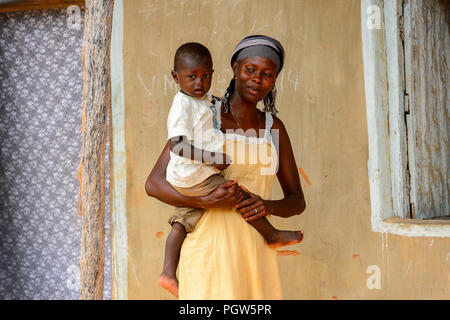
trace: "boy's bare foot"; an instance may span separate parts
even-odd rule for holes
[[[177,298],[178,298],[178,282],[176,278],[175,277],[171,277],[161,274],[158,279],[158,284],[168,291]]]
[[[273,237],[269,240],[267,240],[267,243],[270,248],[277,248],[279,247],[292,245],[298,243],[300,243],[303,239],[303,234],[304,234],[303,230],[301,231],[278,231],[274,233]]]

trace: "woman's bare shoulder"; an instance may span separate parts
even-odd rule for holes
[[[273,120],[273,124],[272,128],[284,131],[285,133],[286,131],[286,129],[281,119],[276,116],[277,115],[272,115]]]

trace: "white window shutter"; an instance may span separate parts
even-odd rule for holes
[[[406,109],[406,116],[408,147],[408,162],[410,178],[410,197],[412,218],[424,219],[448,217],[450,215],[448,162],[450,158],[449,145],[449,109],[450,103],[449,80],[450,48],[449,22],[450,12],[448,2],[436,0],[425,1],[419,0],[404,1],[404,32],[406,93],[409,99],[409,113]]]

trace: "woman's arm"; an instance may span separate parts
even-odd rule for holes
[[[231,207],[242,198],[242,193],[235,182],[227,182],[218,187],[209,195],[201,197],[188,197],[183,195],[173,188],[170,185],[166,180],[166,169],[170,159],[170,153],[169,146],[167,143],[166,145],[152,170],[149,175],[146,182],[145,187],[146,192],[149,196],[154,197],[170,205],[182,207],[202,208],[206,209],[222,207]]]
[[[301,214],[306,208],[306,204],[300,181],[298,168],[295,159],[290,139],[284,125],[280,119],[274,116],[274,122],[273,129],[278,129],[279,135],[278,155],[279,159],[279,169],[277,173],[277,177],[283,190],[284,198],[280,200],[267,201],[266,207],[269,215],[271,214],[283,217],[289,217],[297,214]]]
[[[269,214],[284,217],[289,217],[301,213],[305,210],[306,205],[301,185],[297,166],[289,137],[282,121],[278,118],[274,116],[274,120],[273,129],[278,130],[279,136],[279,141],[277,146],[279,166],[277,176],[284,194],[284,198],[279,200],[264,200],[255,194],[251,198],[240,202],[237,206],[239,211],[247,221],[251,221]],[[259,213],[255,214],[255,207]]]

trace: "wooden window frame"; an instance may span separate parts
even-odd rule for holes
[[[371,202],[371,225],[374,232],[388,233],[414,237],[450,237],[450,220],[426,220],[412,219],[407,217],[409,201],[406,194],[408,186],[404,184],[405,179],[402,175],[405,171],[405,152],[404,121],[405,102],[403,87],[403,56],[399,37],[401,24],[399,11],[401,7],[401,0],[361,0],[362,47],[363,51],[366,103],[369,145],[369,155],[368,166]],[[369,28],[367,21],[373,18],[369,8],[380,8],[381,19],[379,28]]]
[[[0,13],[5,12],[25,11],[30,10],[47,9],[51,9],[68,7],[72,5],[76,5],[81,7],[85,7],[85,0],[41,0],[39,1],[25,1],[17,2],[6,4],[0,4]]]

